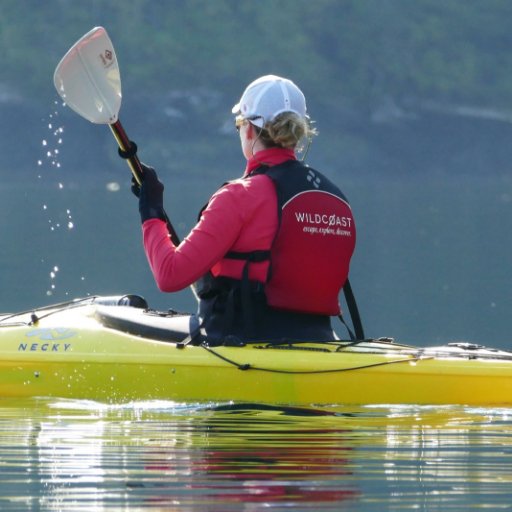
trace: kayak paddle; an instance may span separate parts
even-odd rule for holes
[[[54,84],[60,96],[71,109],[92,123],[109,125],[119,147],[119,153],[127,162],[136,181],[140,185],[142,181],[143,170],[137,154],[137,146],[128,137],[118,117],[122,97],[120,72],[113,45],[104,27],[95,27],[76,42],[63,57],[55,69],[54,78]],[[165,211],[165,219],[171,240],[177,247],[180,241]]]

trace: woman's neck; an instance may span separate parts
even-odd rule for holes
[[[270,147],[272,148],[265,148],[257,153],[247,161],[247,164],[244,175],[246,175],[253,170],[261,165],[266,165],[271,166],[280,164],[288,160],[297,159],[293,148]]]

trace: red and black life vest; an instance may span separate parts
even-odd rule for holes
[[[250,253],[229,252],[225,257],[247,260],[246,270],[251,262],[270,259],[269,273],[264,288],[268,306],[275,309],[309,314],[333,316],[340,313],[338,295],[348,277],[350,259],[355,248],[356,232],[352,211],[346,198],[338,187],[319,172],[295,160],[290,161],[271,167],[261,166],[248,175],[266,174],[276,186],[279,224],[276,236],[269,251],[257,251]],[[248,279],[248,271],[244,271],[244,279]]]

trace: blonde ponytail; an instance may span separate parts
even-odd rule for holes
[[[275,117],[272,121],[266,123],[259,133],[259,139],[263,142],[266,147],[272,147],[295,148],[299,143],[305,139],[309,140],[317,134],[316,128],[312,127],[308,118],[304,118],[293,112],[283,112]]]

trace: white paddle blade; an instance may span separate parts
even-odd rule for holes
[[[75,43],[61,60],[54,73],[54,84],[59,94],[67,105],[80,115],[91,122],[101,124],[114,124],[117,120],[122,96],[120,74],[117,60],[112,43],[104,27],[95,27]]]

